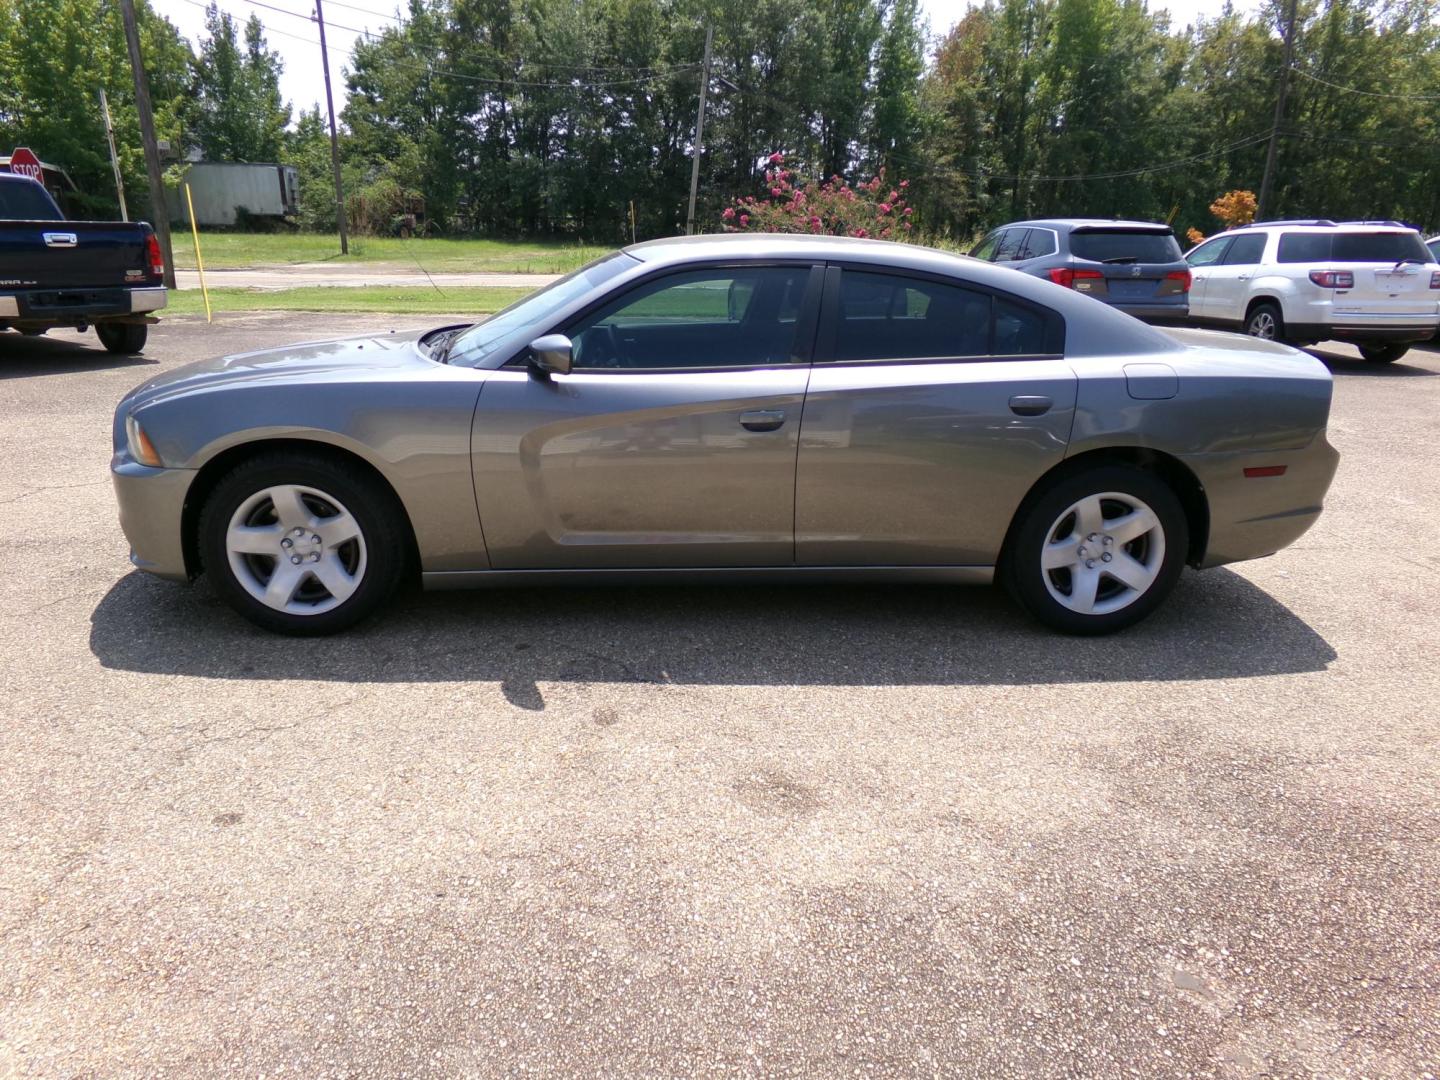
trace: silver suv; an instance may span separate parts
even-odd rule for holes
[[[1440,267],[1418,233],[1398,222],[1340,222],[1310,220],[1264,222],[1231,230],[1201,243],[1185,255],[1194,277],[1189,299],[1191,322],[1242,330],[1254,336],[1303,346],[1330,339],[1354,343],[1368,362],[1390,363],[1407,353],[1410,344],[1432,338],[1440,324]]]

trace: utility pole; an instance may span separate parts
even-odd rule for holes
[[[686,229],[687,235],[693,234],[700,164],[703,141],[703,134],[708,86],[710,80],[713,27],[707,26],[705,41],[695,140],[692,157],[692,167]]]
[[[315,17],[318,24],[330,132],[332,167],[337,213],[337,222],[341,255],[348,254],[348,236],[338,146],[338,140],[334,109],[322,6],[321,0],[315,0]]]
[[[118,160],[114,138],[112,120],[105,89],[102,85],[99,89],[99,98],[102,110],[113,173],[116,186],[121,220],[129,221],[121,172]]]
[[[1297,16],[1297,0],[1289,0],[1287,18],[1284,34],[1283,66],[1280,76],[1274,120],[1268,144],[1266,160],[1256,211],[1256,221],[1264,221],[1270,206],[1275,174],[1280,128],[1284,120],[1285,107],[1293,58]]]
[[[152,224],[160,244],[164,260],[163,280],[166,288],[176,289],[169,217],[166,207],[162,172],[154,126],[152,107],[141,52],[133,0],[120,0],[121,11],[134,78],[137,110],[140,125],[154,220]]]

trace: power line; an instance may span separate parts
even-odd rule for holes
[[[694,63],[679,65],[630,78],[610,80],[531,81],[489,78],[469,75],[418,62],[412,63],[399,62],[393,65],[403,69],[501,88],[578,89],[601,89],[620,86],[641,85],[671,74],[695,70],[699,65]],[[267,32],[305,42],[311,45],[319,45],[316,39],[274,28],[262,21],[261,26]],[[306,16],[254,0],[245,0],[250,3],[309,20]],[[350,52],[337,46],[327,46],[326,51],[350,60]],[[364,37],[376,37],[353,28],[330,22],[329,26],[352,31]],[[183,0],[194,6],[208,10],[210,4],[195,0]],[[380,43],[386,39],[376,38]]]
[[[1308,72],[1297,66],[1292,66],[1292,70],[1303,77],[1330,88],[1344,92],[1374,98],[1426,102],[1433,102],[1440,101],[1440,96],[1430,95],[1410,95],[1368,91],[1335,83]]]

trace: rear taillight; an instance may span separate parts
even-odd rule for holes
[[[1432,272],[1430,280],[1430,290],[1440,290],[1440,272]]]
[[[1075,288],[1077,280],[1103,280],[1103,273],[1095,270],[1078,270],[1067,267],[1063,268],[1051,268],[1048,272],[1049,277],[1052,282],[1068,288]]]
[[[150,275],[155,278],[163,278],[164,272],[164,260],[158,240],[154,233],[150,233],[147,238],[146,249]]]
[[[1319,270],[1309,272],[1309,279],[1315,284],[1323,288],[1344,289],[1353,288],[1354,282],[1353,273],[1348,271]]]
[[[1192,276],[1190,270],[1183,270],[1170,272],[1165,275],[1166,279],[1181,282],[1181,291],[1187,293],[1191,290],[1192,282]]]

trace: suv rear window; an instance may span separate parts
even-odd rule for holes
[[[35,220],[52,221],[63,220],[48,194],[40,184],[30,180],[12,180],[8,179],[0,180],[0,220]]]
[[[1079,258],[1102,262],[1170,263],[1182,261],[1182,253],[1173,234],[1142,231],[1117,230],[1075,232],[1070,235],[1070,247],[1072,254]]]
[[[1395,263],[1403,259],[1432,261],[1428,250],[1417,234],[1412,232],[1377,232],[1369,233],[1286,233],[1281,236],[1277,257],[1279,263],[1356,262]]]

